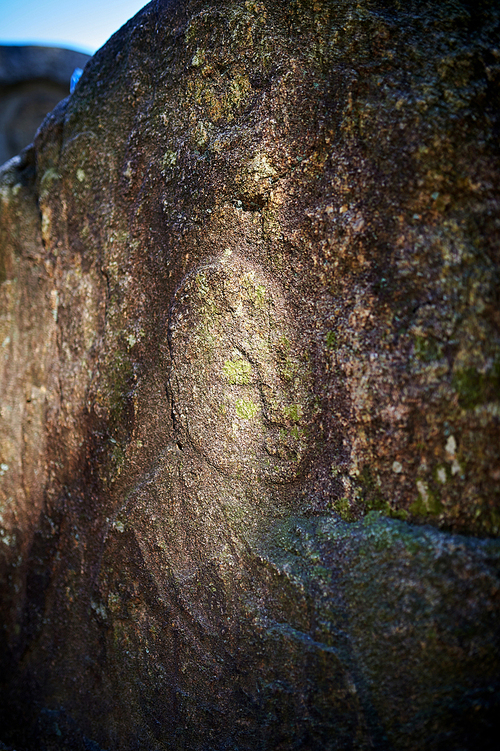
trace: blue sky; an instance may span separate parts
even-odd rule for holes
[[[79,2],[72,0],[0,0],[0,44],[37,44],[71,48],[92,54],[105,43],[107,39],[142,8],[150,0],[83,0]]]

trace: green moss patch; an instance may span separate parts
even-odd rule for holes
[[[442,505],[440,500],[434,492],[430,490],[428,486],[421,480],[417,480],[418,497],[417,499],[410,508],[410,513],[416,516],[435,516],[442,512]]]
[[[333,350],[337,348],[337,337],[334,331],[328,331],[326,334],[325,340],[326,346],[327,348]]]
[[[297,404],[292,405],[283,407],[283,410],[286,417],[294,422],[299,422],[303,415],[303,409],[301,405]]]
[[[414,343],[414,351],[417,358],[423,362],[428,363],[440,359],[442,356],[442,348],[438,342],[432,337],[428,337],[416,336]]]
[[[224,375],[225,375],[230,384],[235,384],[242,385],[250,383],[251,366],[248,361],[241,359],[237,359],[235,360],[226,360],[223,366]]]
[[[359,482],[362,489],[364,508],[365,513],[377,512],[382,514],[387,517],[403,520],[407,519],[408,513],[405,509],[394,509],[384,497],[380,489],[375,481],[369,467],[364,467],[359,476]]]
[[[251,401],[250,400],[238,399],[235,406],[236,412],[239,418],[246,419],[253,419],[257,414],[259,410],[258,406]]]
[[[472,409],[481,404],[500,399],[500,361],[497,361],[489,372],[485,373],[480,372],[474,368],[466,368],[455,372],[452,382],[453,389],[458,393],[458,400],[461,407],[465,409]]]

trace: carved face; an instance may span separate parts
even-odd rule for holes
[[[308,413],[309,375],[306,356],[298,354],[282,294],[264,275],[261,269],[231,254],[213,263],[200,267],[187,277],[178,291],[171,311],[169,337],[172,361],[170,388],[180,441],[186,440],[211,464],[228,473],[273,482],[285,482],[296,477],[306,450]]]

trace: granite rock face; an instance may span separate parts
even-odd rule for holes
[[[408,2],[188,0],[150,3],[91,59],[74,93],[47,117],[32,146],[3,168],[0,179],[1,515],[2,702],[0,739],[14,749],[35,749],[459,749],[496,748],[499,705],[500,416],[498,127],[500,10],[494,2]]]
[[[75,68],[84,68],[90,56],[83,53],[68,49],[34,46],[0,45],[0,165],[15,156],[32,141],[37,129],[47,114],[69,93],[71,76]]]

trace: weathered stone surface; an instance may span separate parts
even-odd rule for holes
[[[37,129],[45,117],[69,92],[71,76],[75,68],[84,68],[90,56],[83,53],[66,49],[36,46],[0,45],[0,165],[16,155],[33,140]]]
[[[496,3],[311,2],[187,1],[151,3],[94,55],[73,95],[49,115],[32,146],[1,173],[2,375],[1,385],[2,599],[2,740],[16,749],[472,749],[496,749],[499,702],[499,521],[498,114],[499,10]]]

